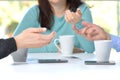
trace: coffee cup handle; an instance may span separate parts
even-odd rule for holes
[[[61,49],[57,44],[56,42],[60,40],[59,39],[55,39],[54,42],[55,46],[59,49],[60,52],[61,50]]]

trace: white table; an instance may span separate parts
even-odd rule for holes
[[[116,54],[110,55],[113,57],[109,59],[111,60],[115,60],[116,61],[116,65],[85,65],[84,62],[86,60],[95,60],[95,58],[94,54],[78,54],[73,56],[79,56],[79,59],[71,59],[65,58],[69,60],[69,62],[67,63],[55,63],[43,64],[37,63],[37,59],[40,58],[64,58],[60,55],[55,53],[51,53],[49,54],[30,54],[28,55],[28,59],[27,64],[15,65],[14,66],[10,55],[9,57],[8,57],[4,59],[0,60],[0,80],[120,80],[120,54]]]

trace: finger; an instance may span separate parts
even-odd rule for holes
[[[98,28],[96,27],[100,28],[101,27],[95,24],[89,23],[85,21],[82,21],[82,25],[85,27],[94,27]]]
[[[40,28],[40,32],[46,32],[47,28]]]
[[[68,19],[66,14],[65,17],[66,22],[68,22]]]
[[[80,16],[82,15],[82,14],[79,8],[77,8],[76,14]]]
[[[75,14],[74,15],[74,19],[73,20],[75,24],[80,21],[81,17]]]
[[[68,17],[68,13],[66,13],[65,18],[68,23],[69,18]]]
[[[69,9],[64,12],[67,13],[70,11],[70,10]]]
[[[45,28],[29,28],[28,31],[33,33],[37,33],[44,32],[48,29]]]
[[[77,34],[79,34],[79,30],[77,29],[75,25],[73,25],[72,28]]]
[[[44,41],[48,41],[52,40],[55,36],[55,34],[57,33],[53,32],[52,33],[47,35],[45,34],[40,34],[38,35],[39,39]]]
[[[73,17],[74,16],[72,16],[70,11],[69,10],[66,14],[66,16],[69,23]]]
[[[94,39],[94,36],[92,36],[88,34],[89,35],[84,36],[87,37],[85,38],[91,41],[95,40]]]
[[[89,28],[87,27],[84,28],[79,30],[80,33],[81,31],[81,35],[86,36],[88,34],[87,31]]]
[[[102,40],[103,39],[104,41],[104,38],[101,38],[101,35],[98,34],[100,33],[94,32],[95,33],[91,35],[90,33],[89,35],[89,39],[94,40]]]
[[[71,23],[71,20],[69,15],[66,15],[66,21],[70,23]]]
[[[71,22],[73,22],[73,21],[77,15],[73,12],[70,12],[69,14]]]
[[[51,38],[55,37],[56,33],[54,30],[52,33],[48,35],[48,38],[53,39]]]
[[[98,36],[98,33],[94,32],[95,33],[89,34],[91,37],[95,37]]]
[[[91,24],[85,21],[82,21],[82,25],[85,27],[87,27],[91,26]]]
[[[86,27],[84,28],[88,28],[86,32],[88,34],[92,34],[97,30],[93,27]]]
[[[82,14],[79,8],[77,8],[77,13]]]
[[[38,32],[46,32],[47,28],[39,28]]]
[[[74,18],[74,14],[76,13],[70,11],[69,9],[67,12],[68,13],[66,13],[69,19],[70,20]]]
[[[78,21],[78,19],[77,15],[73,12],[70,13],[70,18],[69,22],[74,25],[75,25],[76,21]]]
[[[100,36],[96,36],[99,34],[94,34],[96,35],[92,36],[92,40],[101,40]]]
[[[41,38],[42,36],[42,40],[51,40],[55,37],[56,33],[56,32],[53,31],[53,32],[47,35],[42,35]]]

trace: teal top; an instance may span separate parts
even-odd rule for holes
[[[76,34],[72,28],[72,25],[69,23],[67,23],[64,17],[65,16],[60,17],[60,18],[54,15],[54,21],[55,21],[53,26],[52,26],[51,30],[48,30],[44,33],[47,34],[48,34],[52,32],[53,31],[57,32],[56,33],[56,37],[54,38],[59,38],[60,35],[74,35],[75,37],[75,42],[74,46],[82,49],[86,52],[91,53],[94,51],[94,43],[90,41],[89,41],[84,37],[80,35]],[[39,14],[39,10],[38,5],[34,5],[36,6],[31,7],[24,16],[22,20],[17,27],[14,33],[14,37],[15,36],[19,34],[24,30],[31,27],[38,28],[40,27],[40,23],[38,21]],[[54,44],[54,39],[50,44],[44,47],[36,48],[31,48],[28,50],[30,54],[31,53],[54,53],[58,52],[58,50]],[[82,19],[88,22],[91,22],[92,24],[92,18],[91,13],[87,5],[86,4],[82,4],[79,8],[81,10],[82,14]],[[81,21],[80,21],[76,24],[77,26],[77,28],[83,28],[82,24],[81,26]]]

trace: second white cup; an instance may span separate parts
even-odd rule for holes
[[[73,52],[74,44],[74,35],[62,35],[64,36],[60,36],[59,39],[55,39],[54,42],[55,46],[59,49],[60,52],[61,50],[62,55],[65,56],[71,56]],[[61,43],[60,44],[61,48],[57,45],[57,41]]]
[[[94,41],[95,45],[95,49],[97,61],[100,62],[104,62],[109,61],[110,54],[111,50],[111,46],[112,42],[111,40],[97,40],[99,41]]]

